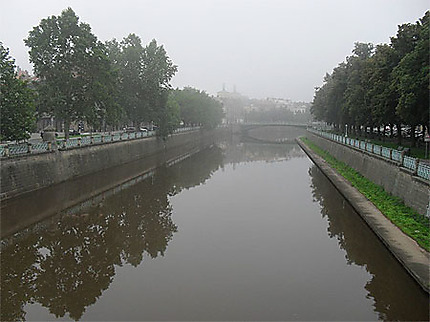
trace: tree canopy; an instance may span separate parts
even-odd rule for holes
[[[115,39],[102,44],[92,32],[89,25],[79,21],[79,18],[70,7],[62,12],[60,16],[52,16],[42,20],[39,25],[33,28],[25,42],[30,49],[30,60],[34,65],[34,71],[39,80],[37,87],[39,95],[39,110],[54,116],[63,122],[67,139],[70,125],[75,121],[85,121],[95,129],[100,129],[107,124],[115,126],[122,124],[132,124],[137,127],[143,123],[156,124],[159,128],[159,134],[166,138],[178,124],[172,105],[168,105],[168,98],[171,88],[170,81],[177,71],[177,67],[168,56],[163,46],[158,45],[155,39],[145,46],[138,35],[132,33],[119,42]]]
[[[52,16],[41,21],[39,25],[33,28],[25,42],[29,49],[30,60],[34,65],[34,70],[36,75],[40,80],[38,84],[38,89],[41,99],[40,105],[47,111],[51,113],[64,122],[66,137],[68,136],[68,132],[71,122],[81,119],[85,120],[91,124],[95,124],[107,114],[109,109],[115,106],[112,94],[115,88],[114,75],[104,46],[91,31],[89,24],[80,22],[78,17],[72,9],[68,8],[62,12],[60,16]]]
[[[346,129],[345,125],[357,131],[364,127],[397,127],[400,140],[401,138],[400,127],[405,126],[412,128],[412,138],[415,139],[414,131],[417,125],[421,125],[425,129],[429,129],[429,10],[416,24],[403,24],[398,27],[397,35],[391,38],[391,43],[374,46],[366,43],[356,43],[351,55],[338,65],[331,74],[325,75],[322,87],[316,88],[311,110],[313,115],[316,119],[325,121],[342,131]]]
[[[29,138],[29,132],[33,129],[35,122],[35,93],[24,80],[18,79],[15,67],[15,62],[9,55],[9,51],[0,41],[0,113],[1,117],[0,130],[0,140],[23,140]]]
[[[180,114],[180,118],[186,125],[199,125],[209,129],[213,128],[220,124],[224,115],[221,102],[210,96],[206,92],[190,87],[186,87],[182,90],[176,89],[171,94],[172,100],[178,103]]]

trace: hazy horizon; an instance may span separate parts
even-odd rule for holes
[[[321,86],[324,75],[351,54],[355,42],[390,43],[390,38],[396,35],[398,25],[419,20],[429,8],[428,2],[420,0],[373,0],[353,1],[331,0],[320,1],[278,0],[259,1],[255,0],[183,0],[179,1],[127,0],[116,2],[72,0],[47,0],[37,1],[24,0],[12,2],[1,2],[0,7],[0,28],[2,32],[0,39],[9,50],[17,66],[30,71],[32,67],[28,60],[28,49],[22,40],[28,36],[28,32],[44,18],[53,15],[59,16],[63,10],[70,6],[82,21],[90,25],[94,34],[103,42],[114,38],[119,40],[131,33],[139,34],[144,45],[153,39],[164,46],[169,56],[179,69],[172,81],[173,87],[191,86],[215,95],[224,86],[231,92],[235,86],[237,91],[252,98],[276,97],[308,102],[312,100],[315,86]]]

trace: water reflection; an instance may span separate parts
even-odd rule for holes
[[[2,241],[1,272],[1,320],[24,320],[31,304],[40,304],[58,319],[102,316],[109,320],[109,304],[124,301],[138,303],[140,312],[117,312],[124,319],[137,316],[171,319],[182,317],[194,320],[213,316],[216,320],[257,318],[264,319],[332,319],[336,317],[377,317],[383,320],[428,320],[428,296],[417,286],[317,168],[311,165],[307,176],[308,162],[298,145],[266,145],[235,142],[204,151],[182,162],[161,168],[151,174],[138,177],[111,189]],[[129,285],[118,285],[121,266],[140,267],[126,272],[139,292],[120,293]],[[180,195],[182,191],[203,184],[223,167],[209,184]],[[356,302],[348,308],[343,307],[342,299],[350,295]],[[170,243],[170,254],[163,259],[164,265],[148,260],[166,255]],[[368,272],[355,277],[352,266],[361,267]],[[181,209],[181,216],[173,217],[172,204]],[[207,204],[216,191],[217,204]],[[191,213],[196,209],[206,209],[200,213]],[[341,272],[344,279],[339,283]],[[149,271],[156,274],[143,275]]]
[[[374,300],[374,309],[380,320],[420,320],[424,321],[429,319],[429,298],[411,278],[362,220],[317,167],[313,166],[308,170],[311,178],[311,186],[314,199],[321,205],[322,216],[327,219],[328,225],[327,231],[330,238],[335,238],[341,248],[345,250],[347,263],[364,267],[372,276],[364,287],[368,292],[368,297]]]
[[[139,182],[125,190],[120,190],[107,198],[97,196],[89,207],[78,206],[79,212],[68,211],[49,220],[43,224],[31,227],[2,241],[1,272],[1,321],[14,321],[25,320],[25,305],[31,303],[40,303],[58,318],[65,317],[67,313],[71,319],[79,320],[88,306],[95,303],[104,290],[108,289],[115,276],[115,266],[131,265],[136,266],[142,263],[145,253],[152,258],[165,254],[169,242],[178,228],[171,219],[172,208],[168,198],[183,190],[205,182],[222,164],[222,153],[220,149],[214,148],[175,166],[159,168],[151,178]]]
[[[238,164],[258,161],[275,162],[285,161],[294,158],[302,158],[307,157],[297,144],[270,144],[248,143],[242,143],[236,142],[236,144],[228,144],[220,145],[225,152],[224,163],[227,164],[233,164],[233,166]]]

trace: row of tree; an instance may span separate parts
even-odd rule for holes
[[[1,108],[2,117],[1,132],[1,140],[18,140],[27,137],[23,129],[30,130],[30,126],[23,126],[18,119],[24,105],[28,105],[25,122],[34,122],[34,116],[51,115],[64,124],[64,131],[67,139],[70,127],[74,122],[83,121],[95,130],[105,130],[109,127],[117,128],[126,124],[138,127],[143,123],[157,125],[161,136],[165,138],[187,118],[189,111],[181,111],[181,102],[175,102],[179,90],[172,94],[171,80],[177,71],[177,67],[168,56],[163,46],[153,40],[145,47],[137,35],[131,34],[121,41],[113,40],[103,43],[92,33],[89,25],[82,22],[72,9],[68,8],[62,12],[60,16],[52,16],[44,19],[30,31],[25,43],[30,49],[29,54],[36,78],[32,85],[34,92],[17,78],[14,62],[8,55],[8,50],[1,46],[2,90],[15,97],[14,87],[24,86],[28,92],[20,94],[21,99],[11,104],[8,98],[2,95]],[[207,109],[204,113],[217,115],[208,122],[195,117],[192,123],[212,127],[219,123],[222,117],[218,117],[220,108],[214,99],[203,92],[194,91],[203,97],[201,103],[207,104],[198,108]],[[8,113],[15,113],[17,117],[9,117]],[[187,89],[183,93],[195,95]],[[8,86],[3,86],[8,81]]]
[[[25,81],[19,79],[15,67],[14,61],[9,55],[9,51],[0,43],[0,139],[21,140],[28,138],[27,132],[33,129],[35,121],[35,101],[36,97],[34,92]]]
[[[417,142],[415,130],[420,126],[426,131],[429,127],[429,10],[423,17],[413,25],[409,23],[398,26],[397,36],[391,38],[390,44],[380,44],[375,47],[370,43],[356,43],[351,56],[337,66],[331,74],[325,74],[323,85],[316,89],[312,104],[311,111],[315,118],[329,123],[343,133],[347,128],[353,131],[359,131],[376,128],[380,131],[390,127],[393,136],[393,129],[397,131],[399,142],[401,142],[401,133],[403,128],[411,129],[413,141]]]

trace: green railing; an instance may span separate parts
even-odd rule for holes
[[[41,153],[46,153],[54,151],[61,151],[96,145],[105,144],[114,142],[131,140],[142,139],[149,137],[154,137],[157,133],[154,131],[142,131],[138,132],[105,134],[97,134],[86,136],[71,138],[67,140],[63,139],[58,139],[54,142],[45,142],[12,144],[0,145],[0,158],[7,158],[17,156],[23,156]],[[189,127],[179,128],[174,131],[174,133],[180,133],[199,130],[199,126],[195,127]]]
[[[400,166],[410,170],[417,176],[426,180],[430,180],[430,165],[419,159],[405,155],[406,152],[377,145],[369,142],[352,139],[347,137],[314,129],[308,128],[308,131],[322,137],[359,150],[365,151],[371,154],[377,155],[382,158],[396,162]]]

